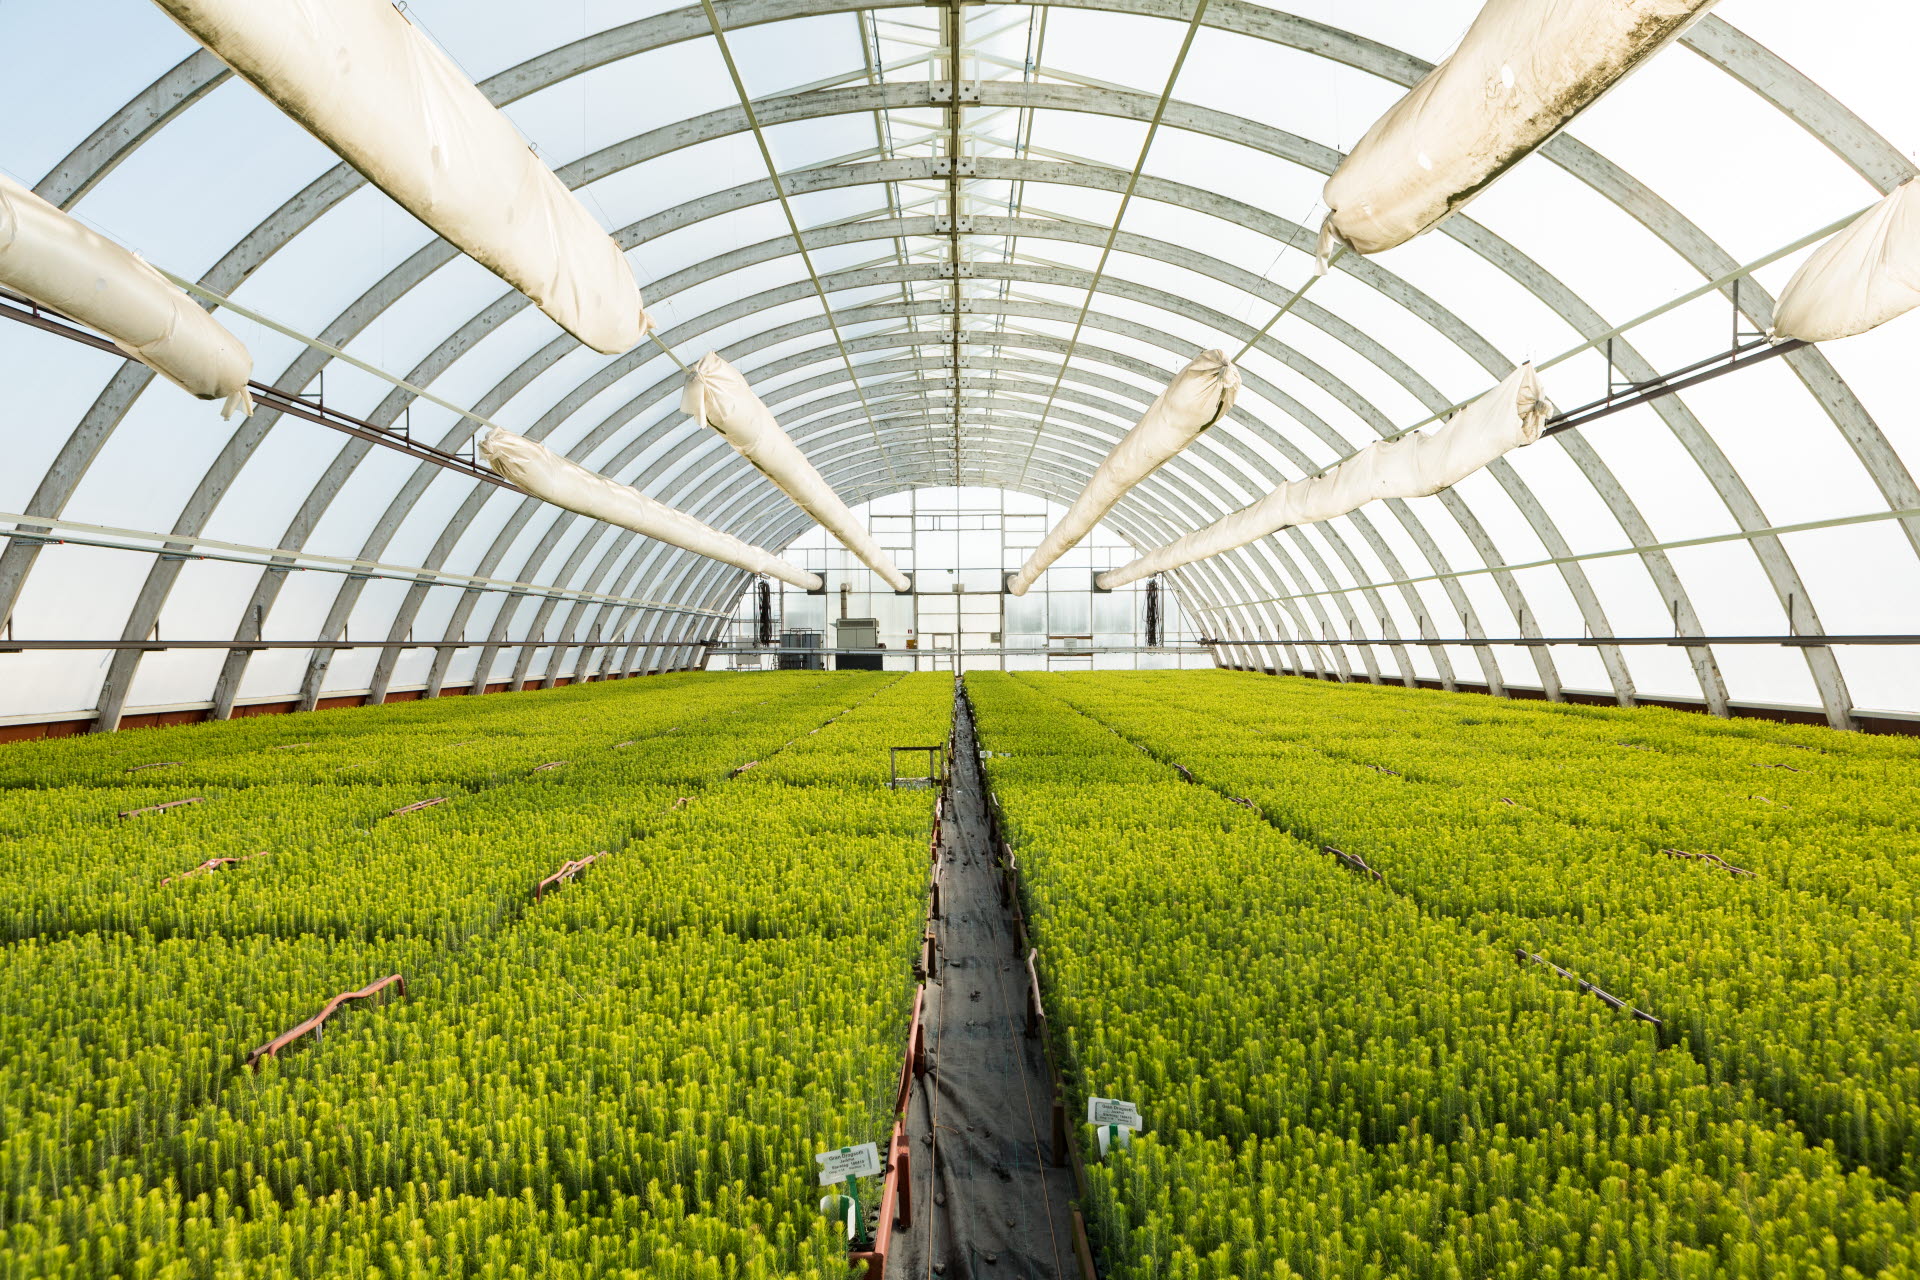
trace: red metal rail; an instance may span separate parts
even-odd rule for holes
[[[306,1035],[317,1033],[324,1023],[349,1002],[373,999],[392,987],[397,987],[402,998],[406,993],[404,978],[399,974],[393,974],[358,990],[342,993],[330,999],[318,1014],[249,1053],[245,1064],[256,1072],[262,1059],[266,1057],[277,1057],[278,1052]]]
[[[584,858],[565,862],[559,870],[538,882],[534,894],[535,902],[540,901],[549,888],[555,888],[570,881],[592,864],[605,857],[610,856],[608,851],[600,851]]]
[[[218,857],[210,859],[189,870],[178,875],[165,878],[160,882],[162,886],[189,878],[199,874],[212,872],[227,866],[231,866],[263,856],[268,856],[268,851],[261,851],[242,857]]]
[[[884,1178],[878,1225],[871,1249],[850,1252],[848,1262],[854,1267],[864,1267],[865,1280],[885,1280],[887,1259],[896,1227],[911,1228],[911,1156],[903,1119],[895,1124],[889,1147],[889,1161]]]
[[[1674,859],[1700,861],[1738,876],[1752,877],[1756,874],[1748,869],[1728,863],[1718,856],[1710,853],[1696,853],[1675,848],[1662,848],[1658,852]]]
[[[398,816],[422,810],[449,802],[449,797],[442,796],[421,801],[392,810],[388,816]]]
[[[158,812],[182,806],[204,802],[205,798],[197,796],[146,807],[123,811],[118,814],[118,818],[125,819],[142,814]]]
[[[913,1086],[915,1080],[924,1077],[926,1069],[926,1042],[923,1016],[924,1010],[925,991],[923,986],[917,990],[913,1009],[907,1053],[903,1060],[895,1107],[896,1112],[904,1113],[909,1103]]]
[[[906,1134],[905,1119],[916,1081],[924,1079],[927,1072],[926,990],[923,984],[916,990],[906,1053],[903,1059],[894,1109],[897,1117],[890,1141],[875,1239],[869,1249],[850,1251],[848,1264],[858,1273],[863,1267],[865,1280],[884,1280],[895,1228],[911,1228],[911,1148]],[[919,968],[923,979],[933,974],[937,944],[935,935],[930,928],[923,935],[923,950]],[[942,784],[941,797],[937,797],[934,838],[930,843],[930,857],[937,871],[939,820],[946,783]],[[939,918],[937,878],[930,889],[930,920]]]
[[[1632,1006],[1625,1001],[1538,954],[1517,948],[1514,953],[1518,964],[1523,967],[1530,962],[1550,969],[1558,976],[1574,982],[1579,990],[1593,995],[1617,1011],[1628,1012],[1636,1019],[1660,1027],[1664,1025],[1661,1018]]]
[[[1026,968],[1029,979],[1026,1034],[1030,1036],[1037,1034],[1044,1025],[1046,1016],[1042,1000],[1035,961],[1037,956],[1037,949],[1029,948],[1026,958]]]
[[[1322,851],[1350,869],[1364,875],[1377,882],[1384,882],[1384,876],[1368,864],[1362,856],[1348,853],[1331,845],[1322,845]]]

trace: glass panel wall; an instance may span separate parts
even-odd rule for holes
[[[816,644],[825,651],[824,664],[849,663],[859,655],[834,656],[832,651],[857,645],[870,618],[880,652],[863,656],[889,670],[1062,670],[1208,667],[1214,664],[1170,584],[1160,592],[1160,646],[1146,647],[1147,583],[1137,583],[1109,593],[1093,589],[1093,576],[1132,560],[1135,550],[1104,524],[1061,558],[1024,597],[1004,594],[1004,579],[1024,562],[1066,508],[1030,495],[982,487],[929,487],[890,495],[853,509],[900,568],[915,579],[912,595],[898,595],[821,528],[811,529],[786,550],[787,559],[825,578],[825,592],[816,596],[782,583],[769,581],[772,630],[778,643]],[[713,669],[773,669],[778,657],[757,647],[759,589],[757,583],[740,598]]]

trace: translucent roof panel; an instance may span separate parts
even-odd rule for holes
[[[1120,500],[1108,528],[1142,552],[1470,400],[1529,358],[1562,410],[1591,405],[1754,340],[1787,278],[1821,236],[1912,175],[1920,121],[1901,55],[1918,31],[1908,5],[1868,0],[1846,25],[1811,22],[1792,0],[1724,0],[1704,21],[1427,236],[1314,274],[1324,182],[1349,147],[1460,37],[1474,0],[1307,0],[1286,6],[1140,4],[978,5],[731,0],[713,9],[601,1],[537,12],[499,0],[411,0],[405,15],[454,59],[623,247],[660,329],[623,356],[590,352],[482,266],[460,255],[140,0],[79,7],[31,0],[0,7],[0,42],[88,56],[21,58],[0,89],[0,171],[198,288],[254,356],[254,379],[310,406],[230,423],[152,375],[0,299],[9,465],[0,469],[0,605],[11,639],[116,645],[0,653],[0,718],[112,726],[162,708],[209,713],[674,665],[725,628],[746,581],[741,572],[487,485],[461,462],[496,422],[751,541],[781,547],[813,526],[765,476],[678,411],[681,366],[715,349],[741,369],[842,497],[879,513],[927,488],[998,490],[1001,502],[1068,503],[1175,370],[1208,347],[1235,358],[1245,381],[1233,414]],[[1920,484],[1905,322],[1741,368],[1559,433],[1436,496],[1378,504],[1175,571],[1194,628],[1246,642],[1221,656],[1296,670],[1734,710],[1787,704],[1844,726],[1920,712]]]

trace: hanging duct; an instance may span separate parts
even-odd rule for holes
[[[1320,475],[1283,484],[1253,504],[1096,578],[1097,587],[1111,589],[1250,543],[1288,527],[1329,520],[1375,500],[1427,496],[1438,493],[1518,447],[1535,442],[1554,408],[1542,393],[1531,363],[1520,366],[1493,390],[1471,403],[1431,433],[1413,432],[1372,445]]]
[[[1774,314],[1773,339],[1817,342],[1861,334],[1920,305],[1920,179],[1910,179],[1829,239],[1800,266],[1781,293]]]
[[[119,350],[200,399],[224,401],[223,416],[252,414],[253,406],[247,390],[252,360],[244,344],[143,259],[102,236],[17,183],[0,174],[0,287],[108,336]]]
[[[1457,48],[1371,127],[1327,181],[1324,198],[1330,212],[1322,229],[1320,255],[1323,270],[1337,244],[1371,255],[1402,244],[1448,217],[1703,15],[1715,0],[1487,0]]]
[[[534,497],[566,509],[758,574],[765,574],[812,592],[822,589],[822,579],[765,550],[709,526],[634,489],[586,469],[531,440],[496,427],[478,444],[479,457],[493,470]]]
[[[896,593],[911,590],[910,580],[897,567],[774,418],[767,406],[755,395],[740,372],[716,353],[707,353],[688,370],[680,408],[696,422],[712,428],[844,546],[879,575]]]
[[[156,0],[188,33],[432,230],[526,295],[555,321],[596,351],[618,354],[637,345],[652,327],[624,253],[472,82],[387,0]]]
[[[1208,350],[1193,359],[1171,382],[1103,461],[1074,503],[1007,583],[1009,593],[1023,596],[1046,568],[1085,537],[1122,496],[1227,414],[1241,385],[1238,372],[1221,350]]]

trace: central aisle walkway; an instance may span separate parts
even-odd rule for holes
[[[941,824],[939,872],[943,909],[936,927],[940,964],[927,989],[928,1087],[916,1090],[907,1121],[913,1156],[914,1223],[888,1264],[888,1280],[924,1280],[928,1277],[1044,1277],[1068,1280],[1078,1275],[1070,1203],[1075,1191],[1071,1169],[1050,1165],[1053,1083],[1038,1041],[1024,1037],[1024,961],[1015,955],[1013,918],[999,900],[999,874],[993,863],[987,801],[970,706],[956,685],[955,742],[950,803]]]

